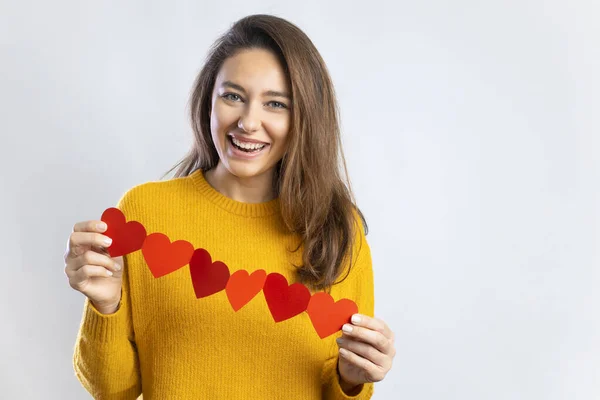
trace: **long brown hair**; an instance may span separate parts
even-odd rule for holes
[[[273,187],[279,197],[282,217],[289,230],[299,235],[302,241],[292,252],[297,252],[303,243],[302,265],[296,265],[300,281],[315,290],[330,289],[348,261],[348,274],[352,266],[353,240],[357,235],[359,215],[366,236],[368,229],[364,215],[356,205],[352,191],[341,143],[338,106],[332,82],[325,63],[312,42],[302,30],[286,20],[272,15],[257,14],[245,17],[239,20],[211,46],[205,63],[195,81],[190,100],[190,114],[195,141],[188,154],[164,175],[178,168],[175,177],[187,176],[198,169],[205,171],[217,166],[219,157],[211,137],[210,120],[211,97],[217,75],[224,61],[240,50],[258,48],[272,51],[279,59],[291,86],[293,104],[288,149],[282,160],[277,163]],[[345,180],[341,178],[340,161],[343,168]]]

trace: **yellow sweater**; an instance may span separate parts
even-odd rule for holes
[[[342,332],[320,339],[306,312],[276,323],[271,315],[262,291],[237,312],[233,310],[224,290],[207,297],[196,298],[188,265],[159,278],[154,278],[140,251],[124,255],[123,289],[120,308],[112,315],[100,314],[85,297],[82,319],[74,350],[73,364],[77,378],[95,399],[135,399],[143,393],[143,400],[190,399],[283,399],[290,400],[331,399],[371,399],[374,384],[364,384],[358,396],[348,396],[341,390],[337,370],[338,347],[335,340]],[[207,249],[214,260],[224,261],[232,274],[240,268],[251,272],[258,269],[283,274],[290,284],[297,281],[295,269],[290,262],[300,265],[301,251],[291,254],[285,248],[297,244],[297,238],[285,229],[279,211],[279,198],[263,203],[242,203],[224,196],[209,184],[199,169],[189,176],[140,184],[125,192],[117,206],[128,219],[141,222],[148,234],[162,232],[172,241],[185,239],[197,248]],[[361,228],[354,240],[362,240],[362,247],[356,242],[353,267],[347,279],[333,287],[330,294],[336,302],[343,297],[353,300],[362,314],[374,316],[374,289],[370,250]]]

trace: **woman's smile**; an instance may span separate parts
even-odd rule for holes
[[[254,159],[260,154],[264,153],[269,144],[265,143],[260,143],[244,141],[237,140],[233,135],[227,135],[230,150],[232,155],[240,158],[249,159]]]

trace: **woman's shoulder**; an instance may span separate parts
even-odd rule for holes
[[[357,206],[352,209],[353,223],[353,234],[354,244],[360,246],[367,243],[366,238],[368,231],[368,226],[366,222],[366,218],[362,212],[361,212]]]
[[[149,180],[136,184],[123,192],[118,200],[117,207],[123,211],[132,211],[141,207],[150,208],[154,204],[160,204],[174,199],[181,198],[181,194],[189,190],[189,176],[159,180]]]

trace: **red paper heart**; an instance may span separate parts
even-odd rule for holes
[[[351,323],[350,319],[352,315],[358,312],[358,308],[354,301],[344,298],[334,303],[333,297],[327,293],[323,292],[316,292],[311,298],[307,308],[307,312],[317,333],[322,339],[340,330],[345,323]]]
[[[101,220],[107,224],[107,229],[103,234],[111,238],[113,243],[106,249],[111,257],[117,257],[134,252],[142,248],[146,235],[146,231],[143,225],[136,221],[131,221],[127,222],[123,213],[117,208],[112,207],[105,210],[102,215]]]
[[[251,275],[245,270],[238,270],[231,275],[226,286],[226,293],[232,307],[236,312],[240,309],[257,295],[263,287],[267,276],[265,271],[261,269],[254,271]]]
[[[158,278],[173,272],[189,263],[195,248],[191,243],[184,240],[178,240],[172,243],[166,234],[159,233],[152,233],[146,237],[142,249],[142,253],[150,270],[155,278]]]
[[[310,293],[307,287],[298,282],[288,286],[288,282],[284,276],[278,273],[270,273],[267,277],[263,288],[263,292],[268,306],[273,318],[277,322],[283,321],[293,317],[305,311],[307,307],[311,297]]]
[[[207,250],[200,248],[195,250],[189,263],[192,282],[197,299],[198,298],[206,297],[223,290],[226,286],[230,276],[229,270],[226,264],[220,261],[213,262],[211,257]]]

